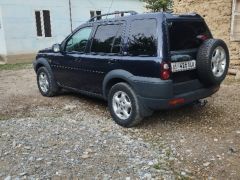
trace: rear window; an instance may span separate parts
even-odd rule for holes
[[[198,37],[204,36],[209,38],[211,36],[207,26],[206,26],[205,22],[197,21],[193,22],[189,21],[181,21],[177,22],[168,22],[168,26],[170,45],[170,51],[176,51],[190,49],[194,49],[199,47],[203,41]]]
[[[128,41],[128,51],[129,55],[134,56],[156,56],[157,54],[157,23],[155,19],[138,19],[140,20],[134,20],[133,22],[132,20],[130,33]]]

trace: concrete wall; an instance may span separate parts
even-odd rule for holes
[[[6,43],[7,51],[7,55],[23,54],[27,54],[36,53],[40,49],[50,46],[56,42],[60,42],[70,31],[70,24],[68,14],[68,7],[66,1],[52,0],[40,0],[42,1],[30,0],[26,1],[22,0],[0,0],[0,4],[2,5],[2,17],[4,21],[4,27]],[[47,38],[43,38],[37,37],[36,33],[35,10],[44,10],[50,10],[51,15],[51,19],[52,33],[53,37]]]
[[[240,65],[240,42],[234,42],[230,40],[231,25],[232,9],[232,0],[200,0],[202,1],[196,0],[187,0],[189,1],[181,0],[174,0],[174,11],[177,13],[196,12],[203,16],[206,20],[206,21],[212,32],[215,38],[219,38],[224,40],[227,43],[230,50],[231,58],[231,64],[234,65]]]
[[[101,10],[102,12],[102,14],[110,12],[128,10],[134,10],[140,13],[145,11],[144,3],[139,0],[114,0],[112,4],[112,0],[81,0],[81,4],[79,0],[71,0],[72,4],[73,25],[74,29],[75,28],[79,26],[79,24],[80,24],[87,21],[90,17],[90,10]]]
[[[6,53],[8,57],[8,61],[10,62],[24,61],[24,58],[30,54],[34,55],[38,50],[48,47],[55,43],[60,43],[71,31],[69,11],[69,0],[0,0],[0,4],[2,7],[2,17],[4,22],[4,28],[6,44]],[[144,7],[143,3],[139,0],[115,0],[111,4],[112,0],[71,0],[72,4],[72,10],[73,28],[77,27],[82,23],[87,21],[90,17],[90,10],[100,10],[104,13],[111,12],[117,10],[135,10],[139,12],[144,12]],[[48,38],[42,37],[37,37],[36,30],[35,14],[35,10],[50,10],[51,25],[52,33],[52,37]]]
[[[5,57],[7,52],[6,51],[6,46],[5,42],[4,29],[2,16],[1,9],[1,5],[0,8],[0,62],[1,64],[4,60],[5,62],[4,57]]]

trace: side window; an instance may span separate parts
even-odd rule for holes
[[[78,31],[72,36],[71,37],[67,42],[65,50],[68,52],[76,51],[79,52],[84,52],[86,48],[88,42],[92,29],[92,27],[87,27],[82,29],[81,29]]]
[[[155,19],[145,19],[143,20],[134,20],[133,22],[132,20],[130,33],[128,41],[128,51],[129,55],[134,56],[156,56],[157,54],[157,23]]]
[[[40,37],[52,37],[51,27],[50,12],[49,10],[43,10],[39,11],[35,11],[36,28],[37,32],[37,36]]]
[[[100,16],[96,18],[98,19],[96,20],[101,20],[101,16],[99,15],[101,15],[101,11],[92,11],[91,9],[90,14],[90,18],[94,17],[95,16]]]
[[[116,53],[116,54],[121,52],[121,45],[122,37],[123,25],[119,25],[117,35],[115,37],[111,51],[112,53]]]
[[[121,47],[121,42],[122,28],[123,28],[122,24],[117,24],[119,25],[102,25],[98,27],[94,37],[91,49],[91,52],[100,53],[120,53]]]

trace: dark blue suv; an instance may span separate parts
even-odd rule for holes
[[[187,14],[179,15],[168,13],[154,13],[138,14],[132,11],[121,11],[94,17],[84,24],[80,26],[72,33],[60,44],[56,44],[51,48],[39,51],[35,61],[33,62],[37,77],[38,86],[42,95],[50,97],[56,95],[62,88],[102,98],[108,101],[110,112],[115,122],[124,127],[131,127],[137,124],[145,117],[151,115],[154,110],[174,108],[195,102],[203,98],[210,96],[218,91],[221,83],[226,76],[229,64],[229,52],[225,43],[221,40],[213,38],[211,33],[203,18],[196,14]]]

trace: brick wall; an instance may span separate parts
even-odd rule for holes
[[[232,0],[174,0],[174,12],[178,13],[195,12],[199,14],[204,17],[215,38],[219,38],[224,40],[228,45],[230,51],[231,59],[231,65],[240,66],[240,42],[236,42],[230,41],[231,22],[232,8]]]

